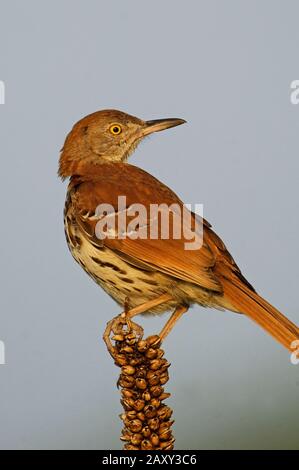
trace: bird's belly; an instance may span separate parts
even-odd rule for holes
[[[164,293],[168,292],[171,288],[171,281],[168,276],[156,271],[152,271],[133,266],[125,261],[110,249],[106,247],[101,248],[93,245],[89,240],[80,235],[79,230],[74,234],[69,234],[70,226],[66,232],[66,237],[71,252],[74,258],[93,280],[99,285],[122,306],[127,302],[131,308],[153,299]],[[159,313],[166,311],[175,306],[176,301],[156,307],[152,313]]]

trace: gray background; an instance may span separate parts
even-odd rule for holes
[[[246,276],[266,298],[299,324],[298,277],[298,149],[299,107],[290,104],[290,82],[298,77],[298,1],[134,1],[9,1],[0,2],[0,79],[6,83],[6,104],[0,106],[1,189],[1,292],[0,339],[5,340],[7,365],[0,367],[0,447],[10,449],[64,449],[120,448],[119,395],[115,386],[118,373],[106,351],[101,338],[105,323],[120,311],[115,303],[94,284],[71,258],[64,239],[62,216],[66,186],[56,176],[58,155],[66,134],[79,118],[100,108],[118,108],[146,119],[171,116],[186,118],[188,125],[153,136],[140,146],[131,161],[155,175],[171,187],[188,203],[203,203],[206,217],[225,241]],[[170,403],[175,409],[177,448],[194,449],[299,448],[298,423],[299,367],[291,365],[288,353],[247,318],[233,314],[194,307],[181,321],[166,342],[167,357],[172,364],[168,390],[173,393]],[[157,332],[167,317],[141,319],[147,333]]]

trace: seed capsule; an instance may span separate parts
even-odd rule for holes
[[[155,371],[161,368],[162,362],[162,360],[160,359],[154,359],[150,361],[150,369]]]
[[[145,379],[141,378],[136,378],[135,383],[137,388],[139,388],[141,390],[145,390],[147,387],[147,383]]]
[[[172,434],[171,430],[169,429],[165,429],[163,432],[159,433],[159,436],[160,440],[165,441],[169,440]]]
[[[136,411],[140,411],[144,408],[145,404],[145,401],[141,399],[137,399],[134,404],[134,408]]]
[[[157,412],[158,416],[161,420],[165,420],[170,418],[172,414],[172,412],[171,408],[165,405],[163,405],[163,406],[159,408]]]
[[[157,335],[152,335],[147,338],[148,345],[154,348],[158,348],[160,346],[161,342],[161,338]]]
[[[138,419],[133,419],[133,420],[129,422],[129,426],[128,426],[130,430],[134,433],[139,433],[140,430],[141,432],[142,426],[142,421]]]
[[[123,406],[126,410],[130,410],[134,408],[134,406],[135,402],[133,398],[128,398],[121,400],[121,402]]]
[[[112,340],[121,342],[124,341],[124,336],[121,334],[117,334],[113,336],[112,335]]]
[[[124,365],[122,368],[122,373],[126,375],[134,375],[136,370],[135,368],[130,365]]]
[[[135,381],[134,377],[130,376],[124,376],[122,375],[119,381],[119,385],[124,388],[132,388],[134,386],[135,382]]]
[[[127,345],[125,347],[124,345],[121,349],[122,354],[124,352],[128,354],[132,354],[134,351],[134,350],[131,346]]]
[[[153,446],[150,440],[146,439],[144,439],[141,443],[141,450],[149,450],[153,449]]]
[[[158,397],[162,394],[164,390],[163,387],[159,386],[160,385],[157,385],[150,387],[150,392],[153,397]]]
[[[136,339],[136,334],[133,332],[126,334],[126,342],[127,340]]]
[[[121,437],[119,438],[123,441],[130,441],[132,436],[133,436],[133,435],[127,432],[122,431],[124,432],[123,433]]]
[[[171,396],[171,395],[172,394],[168,393],[165,392],[161,394],[159,398],[162,402],[163,401]]]
[[[143,438],[142,434],[140,433],[136,433],[131,436],[131,443],[134,445],[138,446]]]
[[[151,378],[148,379],[149,386],[153,386],[161,384],[160,383],[160,377],[155,370],[154,373],[151,377]]]
[[[127,336],[126,341],[126,342],[129,346],[133,346],[136,342],[136,338],[128,338]]]
[[[148,420],[148,424],[149,428],[153,431],[157,431],[159,429],[160,423],[159,418],[157,417],[153,418]]]
[[[149,437],[151,435],[151,431],[149,427],[147,426],[146,426],[142,429],[142,433],[145,438]]]
[[[134,357],[130,359],[129,364],[134,367],[140,364],[142,360],[141,358]]]
[[[157,447],[159,444],[159,437],[156,433],[152,433],[151,438],[150,438],[152,443],[154,447]]]
[[[137,344],[137,348],[139,352],[145,352],[148,348],[148,344],[146,340],[139,340]]]
[[[124,447],[125,450],[139,450],[139,447],[135,446],[131,444],[126,444]]]
[[[173,421],[165,421],[167,422],[162,422],[159,428],[158,433],[160,436],[160,433],[164,432],[166,430],[170,429],[171,425],[175,422]]]
[[[167,371],[164,371],[160,376],[160,382],[163,386],[169,379],[169,375]]]
[[[160,442],[160,449],[165,450],[173,450],[173,442],[171,441],[167,441],[165,442]]]
[[[116,363],[121,366],[126,365],[124,364],[128,364],[127,363],[126,355],[118,353],[120,354],[116,354],[114,358]]]
[[[155,417],[157,415],[157,411],[154,406],[153,406],[150,404],[145,406],[144,411],[145,417],[148,419]]]
[[[141,421],[145,421],[145,416],[143,412],[142,411],[137,413],[137,418],[141,420]]]
[[[138,368],[135,374],[135,377],[141,378],[145,378],[146,376],[146,368],[145,370],[144,366],[142,366]]]
[[[150,400],[150,405],[151,405],[157,409],[160,407],[161,403],[161,402],[158,398],[154,398]]]
[[[158,349],[156,350],[157,354],[156,358],[160,358],[159,359],[163,357],[164,353],[164,350],[160,349]]]
[[[149,401],[151,400],[151,396],[149,392],[146,390],[147,391],[143,392],[142,397],[145,401]]]
[[[131,420],[135,418],[136,418],[136,416],[137,412],[134,410],[130,410],[126,412],[126,415],[129,420]]]
[[[164,358],[162,358],[161,361],[161,368],[163,371],[170,367],[171,364]]]
[[[122,388],[121,393],[124,398],[130,398],[134,396],[134,391],[127,389],[123,389]]]
[[[157,354],[157,352],[154,348],[150,347],[146,352],[145,355],[147,359],[152,359],[156,358]]]

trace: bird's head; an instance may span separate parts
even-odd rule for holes
[[[80,174],[80,168],[84,167],[86,163],[99,164],[106,162],[125,162],[141,140],[149,134],[182,124],[187,121],[182,119],[174,118],[170,118],[146,121],[117,110],[102,110],[89,115],[85,117],[76,123],[66,138],[64,145],[61,152],[58,174],[64,179],[75,174]]]

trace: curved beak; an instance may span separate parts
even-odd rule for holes
[[[183,119],[175,118],[163,118],[165,119],[161,119],[146,121],[145,123],[145,127],[143,130],[143,136],[145,136],[154,132],[162,131],[163,130],[180,125],[185,123],[187,122]]]

